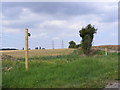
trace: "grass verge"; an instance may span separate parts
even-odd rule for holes
[[[106,84],[110,81],[112,81],[118,79],[118,56],[116,53],[112,54],[110,54],[107,56],[91,56],[89,57],[77,55],[72,53],[73,54],[63,56],[59,56],[43,57],[39,59],[37,58],[29,61],[29,70],[30,71],[26,72],[24,66],[24,60],[17,62],[19,61],[3,61],[3,67],[6,67],[6,65],[10,65],[8,66],[13,68],[10,71],[4,70],[3,71],[3,88],[104,88]]]

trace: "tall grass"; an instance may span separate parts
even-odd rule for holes
[[[69,55],[59,56],[57,56],[43,57],[39,59],[37,58],[29,61],[29,68],[28,72],[25,71],[24,64],[24,60],[17,62],[10,62],[16,64],[10,64],[13,68],[9,71],[3,71],[3,88],[102,88],[110,81],[112,81],[118,79],[118,59],[117,54],[110,54],[107,56],[93,56],[89,57],[77,55],[73,53]],[[4,63],[4,60],[2,64],[7,64],[7,62]]]

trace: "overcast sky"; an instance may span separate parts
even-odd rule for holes
[[[57,48],[61,48],[62,43],[62,39],[64,44],[64,48],[68,48],[68,42],[72,40],[76,42],[78,44],[80,43],[81,39],[79,35],[79,30],[83,27],[87,26],[89,24],[95,25],[93,26],[98,29],[97,33],[94,37],[93,45],[117,45],[118,43],[118,3],[110,2],[59,2],[12,2],[6,3],[8,2],[3,2],[2,5],[2,33],[3,44],[2,45],[4,48],[7,47],[17,48],[20,49],[24,47],[24,29],[28,27],[30,34],[31,32],[31,37],[29,37],[29,46],[30,48],[34,48],[38,46],[51,49],[52,47],[52,40],[54,40],[54,47]]]

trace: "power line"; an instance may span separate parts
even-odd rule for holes
[[[52,40],[52,49],[54,49],[54,40]]]
[[[64,43],[62,39],[62,43],[61,48],[64,48]]]

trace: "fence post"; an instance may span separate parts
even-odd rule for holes
[[[108,51],[106,47],[105,49],[105,56],[109,55],[108,54]]]
[[[25,66],[27,72],[28,70],[28,29],[25,29]]]

